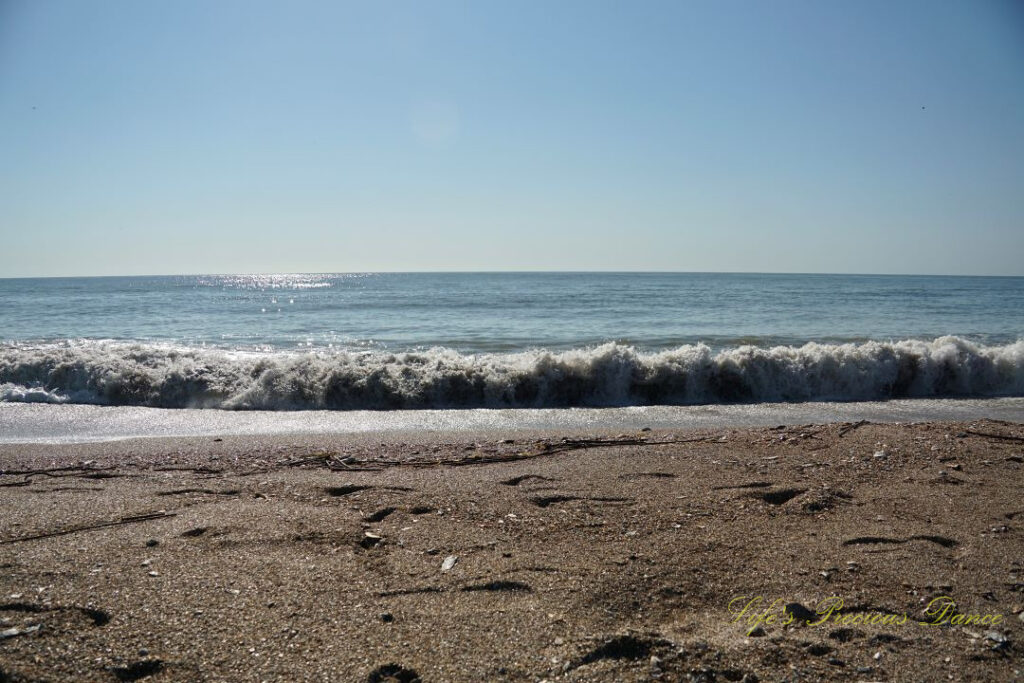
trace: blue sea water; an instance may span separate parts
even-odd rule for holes
[[[871,400],[905,397],[1024,396],[1024,278],[911,276],[639,273],[390,273],[18,279],[0,279],[0,401],[261,409],[307,409],[610,406],[816,400]]]

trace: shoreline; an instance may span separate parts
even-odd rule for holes
[[[243,438],[271,440],[282,439],[339,438],[374,442],[415,440],[425,435],[447,435],[460,440],[499,440],[510,435],[579,435],[597,432],[616,433],[647,427],[658,430],[735,428],[865,421],[886,423],[971,420],[987,418],[1024,423],[1024,397],[989,398],[899,399],[876,401],[707,404],[683,406],[642,406],[597,408],[396,410],[386,411],[334,411],[326,410],[270,411],[138,407],[64,404],[0,403],[0,444],[31,443],[58,444],[140,439]]]
[[[76,444],[0,444],[0,620],[0,661],[3,680],[335,680],[512,681],[769,680],[1019,680],[1024,606],[1024,504],[1024,426],[1014,422],[981,420],[903,424],[853,422],[781,426],[564,432],[447,433],[259,435],[125,440]],[[997,624],[920,625],[926,605],[946,595],[965,613],[1002,616]],[[787,623],[781,608],[816,610],[838,596],[847,622]],[[885,615],[907,615],[904,624],[882,623]],[[762,601],[741,615],[737,606],[759,597]]]

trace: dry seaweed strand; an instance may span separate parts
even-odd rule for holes
[[[7,545],[22,542],[64,535],[110,527],[167,518],[177,516],[175,512],[158,511],[136,515],[126,516],[115,520],[87,525],[83,525],[60,530],[35,534],[8,539],[0,540],[0,545]]]
[[[841,437],[848,433],[857,429],[862,426],[870,424],[869,420],[861,420],[856,422],[845,425],[839,429],[838,434]]]
[[[117,469],[113,466],[107,467],[77,466],[58,467],[26,470],[0,470],[0,475],[22,475],[26,476],[43,475],[52,477],[77,476],[84,474],[88,474],[99,473]]]
[[[722,443],[718,437],[706,436],[696,438],[653,441],[640,438],[628,439],[566,439],[559,443],[543,443],[540,452],[520,452],[503,455],[474,455],[453,460],[431,459],[387,459],[360,460],[351,456],[341,457],[333,453],[319,453],[294,460],[284,461],[278,464],[287,467],[303,467],[311,465],[319,466],[336,471],[378,471],[386,468],[397,467],[419,468],[472,466],[522,461],[576,450],[602,447],[667,445],[700,442]]]
[[[967,429],[965,433],[980,437],[997,439],[998,440],[1005,440],[1019,442],[1024,442],[1024,437],[1020,436],[999,434],[995,433],[983,432]]]

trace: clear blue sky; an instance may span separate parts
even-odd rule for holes
[[[1009,1],[597,1],[341,2],[0,0],[0,276],[231,272],[414,270],[620,270],[1024,274],[1024,3]]]

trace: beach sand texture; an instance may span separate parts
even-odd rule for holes
[[[75,445],[0,445],[0,681],[387,681],[793,681],[1020,680],[1024,642],[1024,427],[1010,422],[893,424],[860,423],[672,432],[648,431],[566,438],[553,433],[454,443],[436,435],[386,445],[339,437],[154,439]],[[960,613],[1001,616],[997,623],[921,625],[927,605],[949,596]],[[843,609],[822,621],[814,612],[833,596],[843,599]],[[775,602],[771,624],[749,619]],[[799,619],[783,625],[782,604]],[[739,617],[743,604],[762,598]]]

